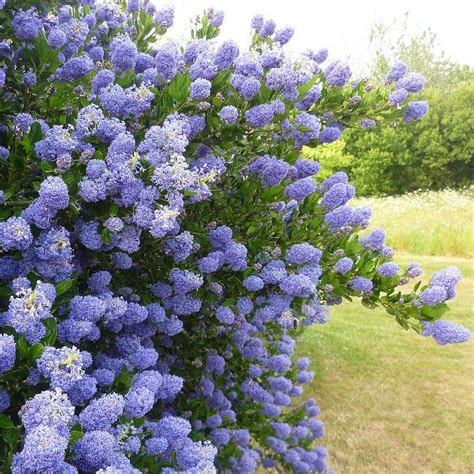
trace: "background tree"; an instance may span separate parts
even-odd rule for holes
[[[472,68],[452,62],[436,50],[436,35],[429,29],[413,36],[409,36],[407,15],[401,24],[387,25],[383,23],[375,24],[370,35],[370,44],[375,50],[375,58],[370,67],[375,82],[383,82],[389,68],[396,58],[406,63],[410,69],[422,72],[427,81],[427,87],[421,96],[430,103],[430,110],[424,120],[411,126],[404,124],[386,124],[367,133],[356,128],[348,130],[344,136],[344,143],[333,143],[317,150],[317,159],[321,160],[328,174],[337,169],[346,171],[356,186],[360,195],[395,194],[421,189],[441,189],[449,187],[457,188],[469,185],[472,181],[474,146],[473,138],[474,120],[470,111],[474,102],[474,72]]]

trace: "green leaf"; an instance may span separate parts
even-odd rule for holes
[[[3,414],[0,414],[0,428],[5,429],[15,429],[15,426],[12,420],[7,416]]]
[[[42,341],[45,346],[49,345],[53,345],[56,340],[57,336],[57,322],[56,320],[53,316],[52,318],[48,318],[43,321],[45,323],[46,329],[46,334]]]
[[[37,142],[42,139],[43,135],[42,131],[41,126],[38,122],[34,122],[31,126],[31,128],[29,134],[30,143],[33,144]]]
[[[56,290],[56,295],[59,296],[63,294],[69,290],[73,285],[76,281],[76,277],[71,279],[67,279],[60,282],[55,286]]]
[[[115,203],[111,205],[109,212],[110,216],[113,217],[117,216],[119,211],[119,206]]]
[[[189,75],[177,74],[173,80],[168,87],[167,90],[173,99],[178,103],[182,103],[188,98],[189,94],[189,89],[191,82]]]
[[[40,167],[43,172],[48,173],[52,172],[54,168],[53,167],[51,164],[45,161],[43,161],[40,163]]]
[[[29,346],[26,340],[22,335],[18,340],[17,345],[20,357],[21,358],[27,358],[29,354]]]
[[[114,386],[120,393],[124,393],[127,392],[131,385],[131,375],[127,369],[124,364],[122,371],[121,372],[116,378],[114,382]]]
[[[110,244],[112,241],[111,234],[110,236],[110,231],[106,228],[104,228],[101,232],[102,241],[106,244]]]
[[[84,433],[82,431],[78,430],[71,430],[69,439],[69,443],[72,444],[83,437]]]
[[[3,297],[9,297],[12,293],[12,292],[11,288],[2,286],[1,288],[0,286],[0,296]]]
[[[7,445],[11,446],[11,447],[15,448],[17,443],[19,438],[19,434],[18,429],[14,428],[6,429],[3,433],[3,438]],[[10,450],[15,451],[15,449]]]
[[[42,352],[43,354],[44,347],[41,343],[37,343],[32,346],[30,350],[30,358],[33,360],[41,356]]]

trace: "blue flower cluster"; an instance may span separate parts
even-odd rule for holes
[[[371,88],[363,81],[351,82],[350,66],[338,60],[321,69],[329,54],[325,49],[292,57],[283,47],[294,36],[292,27],[278,28],[273,20],[254,16],[252,48],[242,54],[234,41],[215,42],[224,14],[210,7],[195,22],[191,41],[184,45],[162,38],[174,19],[173,8],[157,9],[151,1],[80,0],[75,2],[0,2],[2,21],[8,22],[12,37],[1,43],[0,74],[0,184],[0,295],[0,411],[11,424],[0,444],[0,471],[19,473],[253,473],[260,467],[298,473],[327,471],[327,450],[319,444],[324,432],[315,400],[302,398],[304,386],[314,378],[308,358],[294,359],[297,336],[305,326],[328,322],[330,306],[357,296],[368,306],[379,304],[424,335],[432,335],[440,345],[468,340],[470,331],[439,319],[461,275],[452,267],[433,275],[430,284],[403,295],[393,290],[421,274],[415,261],[404,270],[394,263],[382,229],[360,237],[370,218],[370,209],[349,206],[356,192],[343,171],[319,180],[319,163],[300,158],[302,146],[317,147],[338,140],[347,126],[373,127],[384,117],[415,121],[429,110],[425,101],[406,102],[423,88],[424,78],[401,63],[394,65],[373,101]]]

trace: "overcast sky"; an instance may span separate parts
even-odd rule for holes
[[[189,31],[189,18],[210,6],[225,10],[226,17],[222,29],[221,38],[233,38],[242,46],[248,44],[251,17],[258,12],[277,21],[277,26],[292,25],[297,31],[291,43],[291,50],[317,49],[327,47],[330,53],[330,59],[347,59],[357,69],[367,62],[370,56],[368,52],[368,35],[371,25],[376,21],[383,20],[390,24],[395,18],[402,19],[405,12],[409,12],[410,24],[413,31],[421,31],[429,27],[437,34],[440,47],[452,60],[474,66],[474,35],[473,31],[474,7],[474,0],[390,0],[213,0],[153,0],[156,5],[171,4],[175,6],[175,25],[168,35],[188,36],[184,33]]]

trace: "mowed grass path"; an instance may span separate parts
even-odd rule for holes
[[[380,309],[369,310],[357,303],[346,303],[331,310],[331,320],[326,324],[309,328],[300,341],[298,355],[311,357],[316,377],[305,393],[316,398],[321,408],[321,419],[325,423],[326,433],[323,443],[330,450],[329,467],[340,473],[474,473],[474,344],[472,340],[463,345],[439,346],[433,340],[401,329],[390,316]],[[428,256],[398,255],[394,260],[401,264],[417,259],[425,271],[425,279],[433,272],[449,265],[457,265],[463,274],[456,299],[450,302],[451,310],[445,317],[474,330],[474,260],[455,256],[472,256],[474,219],[472,195],[455,195],[450,192],[431,197],[437,204],[424,205],[422,196],[415,196],[410,211],[410,198],[389,198],[399,204],[395,214],[390,211],[392,203],[379,201],[374,213],[374,226],[388,227],[388,243],[403,251],[416,251],[431,255],[443,252],[448,256]],[[457,201],[458,207],[451,207]]]

